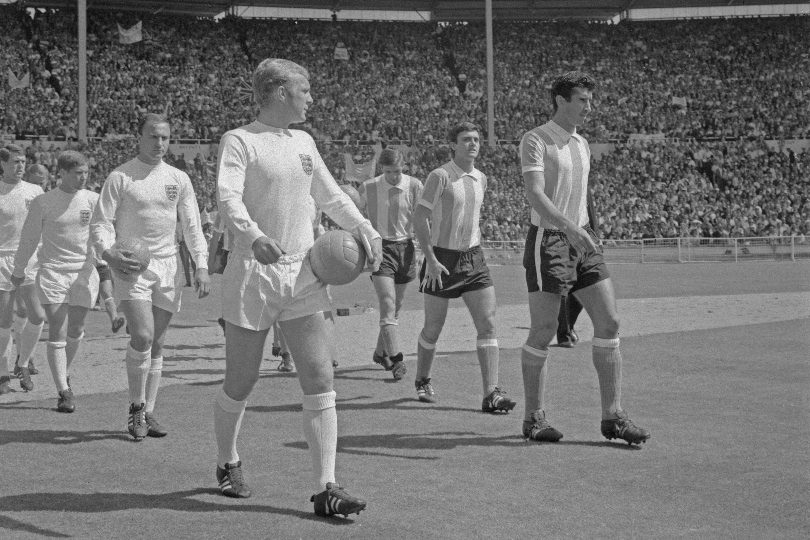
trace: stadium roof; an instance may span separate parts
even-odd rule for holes
[[[175,14],[208,17],[217,15],[235,6],[269,7],[325,9],[335,11],[352,10],[424,11],[432,13],[435,20],[479,20],[484,18],[484,0],[243,0],[174,0],[169,2],[157,0],[87,0],[87,9],[96,9]],[[775,0],[539,0],[493,0],[493,19],[556,19],[569,18],[592,19],[609,19],[630,9],[765,5],[788,4],[807,4],[808,1]],[[26,7],[76,8],[77,0],[21,0]]]

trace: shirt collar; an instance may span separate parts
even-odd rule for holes
[[[384,174],[380,176],[381,181],[386,187],[386,189],[394,189],[405,190],[406,176],[405,174],[402,174],[399,182],[395,185],[390,184],[385,178]]]
[[[570,138],[575,137],[579,142],[580,136],[576,133],[572,134],[563,128],[558,124],[551,119],[548,123],[549,129],[553,135],[560,139],[563,144],[568,144]]]
[[[478,170],[474,166],[472,172],[468,173],[463,170],[456,164],[454,160],[449,161],[449,167],[454,171],[459,178],[465,176],[469,176],[477,181],[482,181],[482,173]]]

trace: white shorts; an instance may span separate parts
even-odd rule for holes
[[[52,268],[41,268],[38,272],[36,281],[39,299],[42,304],[64,304],[91,309],[95,304],[99,288],[99,277],[93,264],[86,264],[80,271],[68,272],[62,272]]]
[[[129,300],[141,300],[151,302],[153,306],[175,314],[180,310],[181,298],[181,274],[178,270],[177,254],[169,257],[157,258],[153,257],[147,270],[138,275],[137,279],[131,282],[118,278],[114,280],[114,296],[116,304]]]
[[[252,252],[240,250],[231,253],[223,277],[223,318],[234,325],[256,331],[269,329],[275,322],[290,320],[322,312],[331,312],[331,304],[325,284],[317,279],[312,271],[307,253],[292,255],[283,255],[275,264],[263,265],[256,261]]]
[[[0,291],[11,291],[15,289],[10,280],[14,267],[14,262],[15,254],[0,255]],[[29,262],[25,270],[25,280],[22,286],[30,285],[35,283],[38,270],[39,270],[39,262],[36,253]]]

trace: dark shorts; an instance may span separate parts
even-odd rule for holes
[[[112,281],[112,276],[111,271],[109,266],[104,265],[100,265],[96,267],[98,273],[100,282],[108,281]]]
[[[597,245],[597,250],[579,254],[571,247],[565,234],[557,230],[543,229],[542,238],[538,238],[539,230],[537,226],[531,225],[527,236],[523,262],[526,273],[526,280],[529,293],[540,291],[564,295],[593,285],[610,277],[604,261],[602,247]],[[594,241],[598,244],[598,239],[589,227],[584,227]]]
[[[426,272],[426,261],[423,261],[419,277],[420,281],[420,292],[442,298],[460,298],[464,293],[487,288],[494,285],[490,275],[489,269],[485,261],[483,251],[480,245],[464,251],[433,247],[434,253],[438,261],[448,270],[450,274],[441,276],[442,287],[439,291],[432,287],[428,290],[424,284]]]
[[[383,240],[383,259],[378,271],[374,272],[371,276],[381,276],[394,278],[394,284],[406,284],[412,281],[416,278],[416,262],[415,249],[412,239],[401,241],[393,241]]]

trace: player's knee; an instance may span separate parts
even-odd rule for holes
[[[442,329],[443,325],[426,325],[422,330],[420,336],[425,341],[429,343],[436,343],[440,336]]]
[[[620,327],[620,320],[617,314],[613,314],[610,316],[606,317],[602,320],[594,322],[594,335],[603,338],[614,338],[618,335]]]
[[[137,330],[131,329],[130,332],[131,343],[133,348],[140,351],[151,350],[153,343],[153,333],[145,329],[139,329]]]

